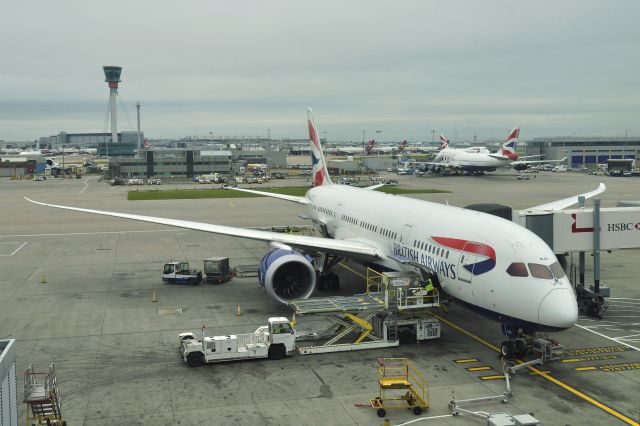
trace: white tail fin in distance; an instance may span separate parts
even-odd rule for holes
[[[517,160],[518,157],[515,151],[518,138],[519,138],[520,128],[516,127],[508,135],[506,141],[502,146],[500,152],[501,155],[508,158],[513,161]]]
[[[441,142],[440,146],[440,150],[447,149],[449,145],[449,139],[447,139],[441,132],[439,136]]]
[[[308,123],[309,137],[311,149],[312,170],[313,182],[313,187],[325,185],[329,185],[332,183],[326,166],[326,161],[320,144],[319,135],[315,122],[311,108],[307,108]]]

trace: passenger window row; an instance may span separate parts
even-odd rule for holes
[[[428,243],[423,241],[414,240],[414,244],[413,247],[422,250],[440,257],[445,257],[447,260],[449,256],[449,250],[444,249]]]

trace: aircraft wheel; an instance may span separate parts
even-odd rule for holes
[[[204,365],[204,355],[200,352],[192,352],[194,353],[190,353],[187,357],[187,364],[192,367],[196,367]]]
[[[286,350],[284,346],[285,345],[280,344],[270,345],[268,352],[268,358],[274,360],[278,360],[284,358],[286,355]]]
[[[377,413],[378,417],[382,417],[381,418],[385,416],[386,414],[386,410],[382,408],[381,408],[379,409],[378,409],[376,413]]]
[[[514,347],[513,342],[509,341],[503,341],[501,345],[501,355],[505,358],[512,358],[514,354]]]
[[[422,407],[418,406],[414,406],[412,410],[414,414],[415,415],[419,415],[421,414],[423,410]]]
[[[331,274],[329,277],[329,287],[333,290],[338,290],[340,286],[340,281],[339,276],[338,276],[335,274]]]
[[[527,347],[525,342],[521,340],[516,340],[515,343],[515,356],[518,358],[522,358],[526,355],[527,351]]]

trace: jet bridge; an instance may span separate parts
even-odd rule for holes
[[[514,216],[514,221],[532,231],[544,240],[558,256],[573,252],[579,252],[578,277],[576,277],[575,265],[570,265],[570,279],[575,286],[580,309],[591,316],[600,318],[608,306],[605,298],[610,297],[610,288],[600,282],[600,250],[612,250],[640,248],[640,207],[628,207],[600,208],[600,199],[593,199],[593,208],[586,208],[584,195],[577,199],[581,208],[562,210],[523,210]],[[593,285],[585,289],[585,252],[593,252]]]

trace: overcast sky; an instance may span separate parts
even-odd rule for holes
[[[522,138],[562,135],[640,135],[640,2],[631,0],[577,1],[352,1],[213,1],[111,0],[107,2],[31,0],[3,2],[0,30],[0,140],[31,140],[60,132],[105,132],[105,117],[109,94],[102,70],[103,64],[123,66],[120,100],[130,119],[120,107],[119,130],[135,130],[135,101],[142,102],[142,127],[147,137],[156,138],[212,134],[216,136],[266,135],[271,128],[271,138],[306,138],[305,106],[312,106],[321,132],[327,132],[328,139],[361,141],[363,128],[367,139],[420,141],[442,132],[454,140],[503,138],[509,129],[519,124]]]

